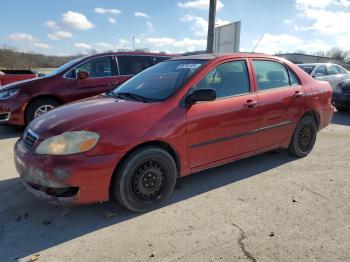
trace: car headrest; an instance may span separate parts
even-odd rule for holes
[[[283,72],[279,71],[269,71],[267,74],[267,79],[270,81],[286,81],[285,74],[284,76]]]

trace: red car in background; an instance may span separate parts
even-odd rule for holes
[[[30,79],[37,78],[38,76],[38,74],[30,70],[0,70],[0,86],[2,86],[16,82],[25,80]]]
[[[333,108],[331,102],[332,90],[328,82],[317,81],[295,65],[281,58],[255,54],[233,54],[229,55],[200,55],[181,57],[160,63],[138,74],[107,95],[96,97],[57,108],[30,123],[23,136],[15,145],[15,163],[25,187],[36,195],[55,203],[88,203],[108,200],[111,194],[127,209],[138,212],[148,211],[159,206],[172,193],[177,178],[239,159],[284,147],[295,157],[304,157],[310,153],[316,141],[317,132],[329,124],[333,114]]]
[[[71,61],[55,70],[44,77],[7,85],[0,87],[0,124],[3,123],[15,125],[25,125],[37,117],[47,112],[60,105],[99,94],[109,91],[123,82],[132,76],[149,67],[163,61],[173,57],[172,55],[131,52],[125,52],[121,53],[105,53],[84,57]]]

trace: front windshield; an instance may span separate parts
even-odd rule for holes
[[[83,59],[83,57],[79,58],[78,58],[70,61],[65,64],[54,70],[50,73],[45,76],[51,76],[59,74],[63,72],[67,69],[74,65],[76,63]]]
[[[133,77],[112,91],[114,95],[131,95],[154,101],[162,101],[166,99],[176,92],[189,78],[196,71],[208,61],[206,60],[195,60],[186,59],[182,60],[172,60],[160,63],[147,69]]]
[[[297,65],[302,69],[306,72],[306,73],[311,74],[313,70],[315,67],[316,66],[310,65]]]

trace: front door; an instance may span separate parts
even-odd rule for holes
[[[89,73],[89,77],[81,80],[77,78],[77,87],[81,96],[84,97],[88,97],[103,93],[109,90],[118,85],[118,76],[115,72],[114,65],[115,62],[110,55],[105,57],[99,57],[91,60],[79,66],[75,69],[76,75],[80,71],[85,71]]]
[[[294,73],[284,65],[276,61],[258,60],[253,60],[254,71],[256,75],[257,83],[260,118],[259,119],[258,148],[262,149],[281,144],[291,137],[293,133],[298,121],[301,117],[304,111],[305,97],[304,89]]]
[[[188,145],[189,159],[191,168],[196,167],[214,162],[252,151],[256,150],[257,144],[258,112],[257,96],[250,87],[250,83],[246,60],[239,60],[224,63],[216,67],[203,78],[194,88],[212,88],[216,90],[217,98],[215,101],[205,102],[200,102],[190,107],[187,112],[187,125]]]

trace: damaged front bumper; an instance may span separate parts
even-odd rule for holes
[[[109,200],[109,190],[111,178],[119,159],[118,155],[88,156],[84,154],[80,154],[67,156],[56,156],[38,155],[25,148],[19,140],[16,144],[14,150],[14,159],[16,168],[25,187],[28,190],[38,197],[54,204],[63,205],[82,204],[91,203]]]

